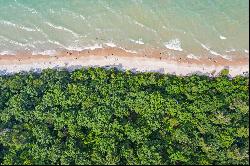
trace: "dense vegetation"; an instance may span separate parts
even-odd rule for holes
[[[232,79],[224,74],[215,78],[195,75],[186,77],[180,77],[172,75],[163,75],[156,73],[140,73],[134,74],[129,71],[123,72],[113,69],[91,68],[76,70],[72,72],[45,69],[41,74],[29,73],[21,73],[9,76],[0,76],[0,164],[7,164],[249,164],[249,101],[248,77],[238,76]]]

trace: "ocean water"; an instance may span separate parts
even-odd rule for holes
[[[34,54],[50,54],[62,49],[79,50],[107,47],[118,47],[135,52],[147,49],[159,49],[165,51],[171,51],[177,54],[182,53],[188,56],[202,56],[206,55],[223,56],[249,56],[249,0],[0,0],[0,54],[14,54],[20,51],[32,52]]]

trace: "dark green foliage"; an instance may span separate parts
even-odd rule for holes
[[[225,73],[215,78],[194,75],[187,77],[181,77],[170,75],[163,75],[155,73],[143,73],[133,74],[129,71],[122,72],[115,69],[105,70],[101,68],[75,70],[72,74],[66,71],[45,70],[40,74],[26,73],[0,77],[0,164],[7,164],[248,164],[249,160],[249,101],[248,77],[238,76],[232,79],[228,78]]]

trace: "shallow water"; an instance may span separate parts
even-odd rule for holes
[[[135,51],[142,50],[146,48],[153,48],[165,50],[172,50],[176,53],[183,53],[187,55],[198,56],[210,54],[216,56],[226,56],[237,52],[236,56],[242,55],[249,56],[249,4],[248,0],[51,0],[0,0],[0,54],[14,54],[19,51],[30,51],[35,54],[40,53],[46,54],[55,52],[57,50],[65,49],[76,50],[91,49],[111,46],[112,47],[120,47]]]

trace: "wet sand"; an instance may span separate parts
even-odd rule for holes
[[[231,76],[239,75],[249,71],[249,57],[243,56],[237,56],[237,59],[228,60],[218,56],[203,56],[199,58],[186,57],[186,56],[180,54],[172,56],[170,52],[163,52],[159,50],[155,50],[149,49],[142,52],[135,53],[119,48],[113,48],[102,48],[93,50],[73,51],[66,50],[60,51],[53,55],[33,55],[30,53],[19,53],[15,55],[0,55],[0,74],[7,74],[33,70],[36,71],[48,68],[67,68],[71,69],[75,68],[95,66],[119,66],[120,68],[143,72],[149,71],[181,75],[189,75],[195,73],[210,75],[217,75],[222,69],[227,68]]]

